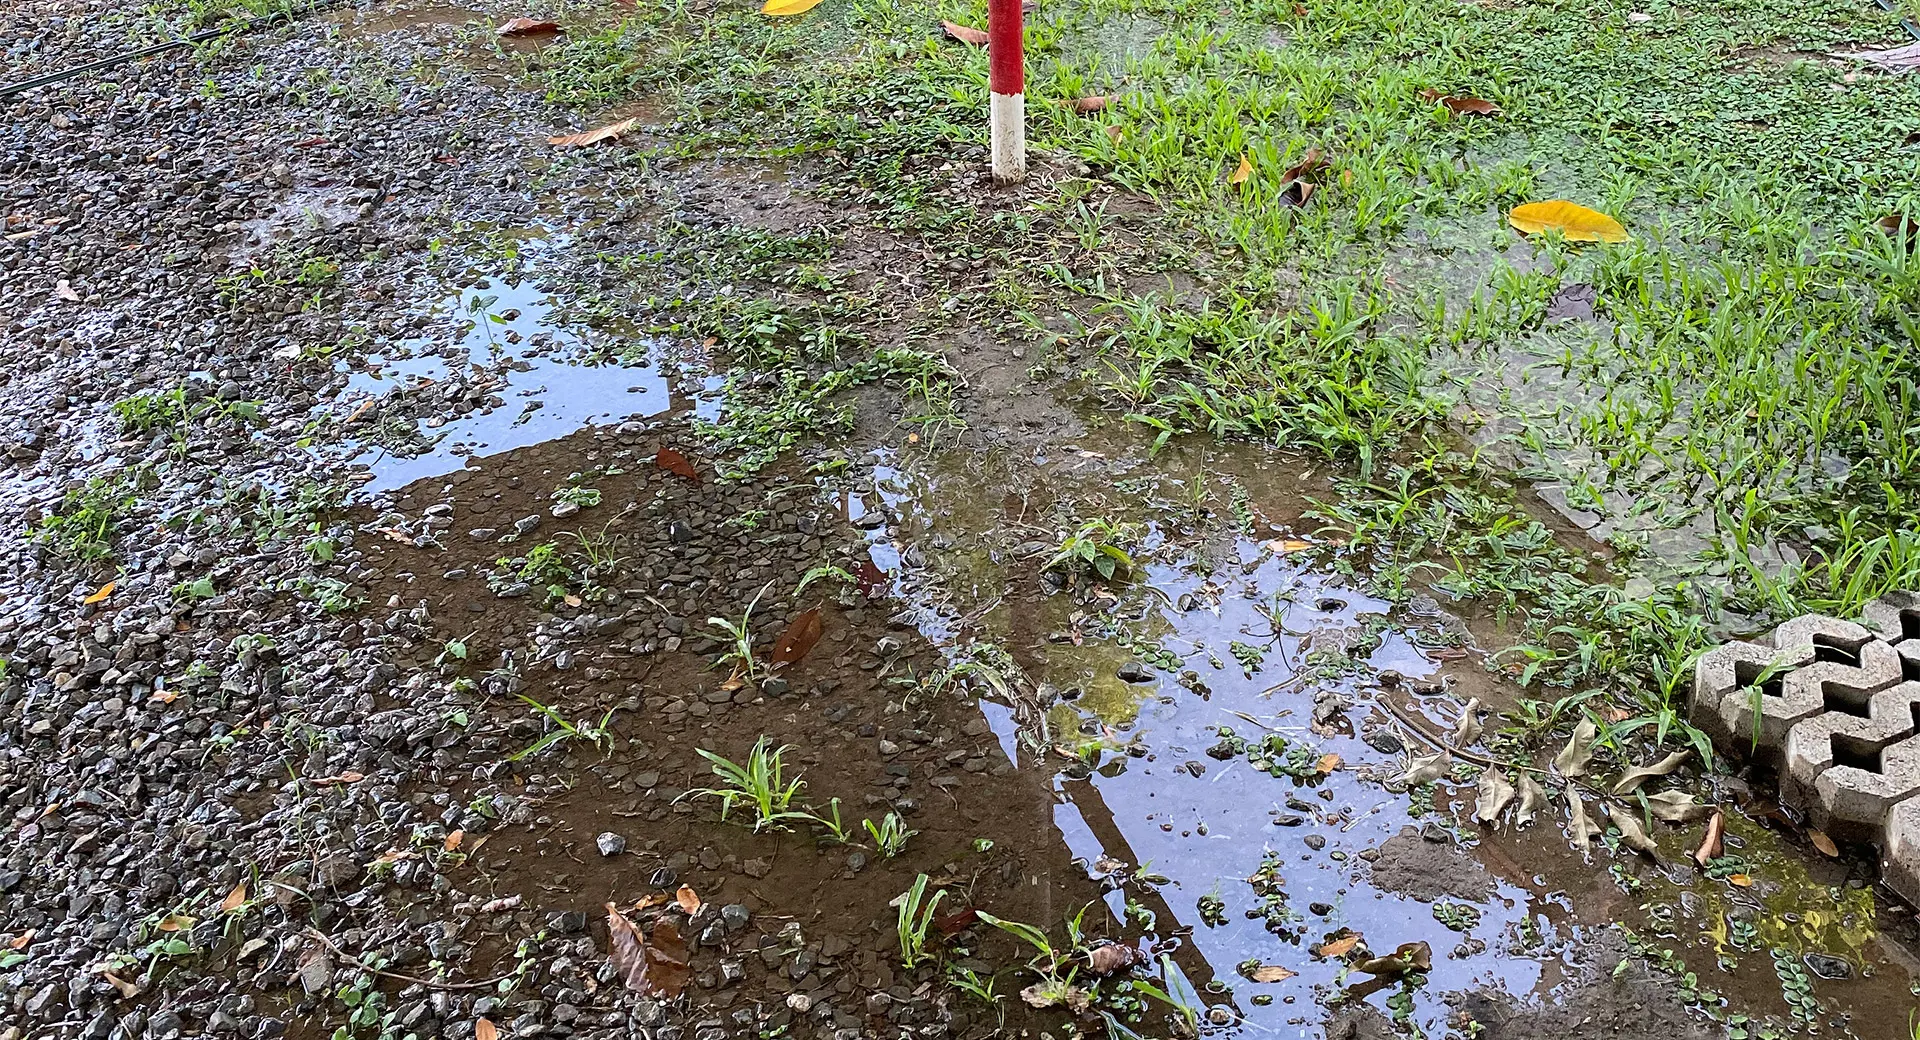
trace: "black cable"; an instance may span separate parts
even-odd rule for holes
[[[184,38],[155,44],[103,58],[77,66],[0,87],[0,99],[5,99],[31,90],[61,82],[89,72],[111,68],[178,48],[187,47],[223,36],[266,27],[283,18],[291,20],[297,15],[311,14],[336,5],[344,0],[319,0],[299,11],[288,10],[254,18],[242,26],[206,29]]]

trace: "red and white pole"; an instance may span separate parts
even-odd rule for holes
[[[993,181],[1001,186],[1024,182],[1026,175],[1024,116],[1024,74],[1022,44],[1022,0],[989,0],[988,25],[990,72],[990,141]]]

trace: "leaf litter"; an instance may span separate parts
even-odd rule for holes
[[[690,975],[687,950],[676,926],[664,918],[656,921],[650,942],[613,902],[605,903],[610,939],[609,962],[627,990],[645,995],[673,999],[684,990]]]

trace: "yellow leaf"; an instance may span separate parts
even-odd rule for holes
[[[1509,224],[1523,233],[1537,234],[1550,230],[1559,230],[1568,241],[1628,242],[1631,237],[1617,221],[1603,213],[1563,200],[1552,200],[1516,206],[1508,215]]]
[[[1243,154],[1237,167],[1228,179],[1228,184],[1238,185],[1248,180],[1254,171],[1249,157]]]
[[[157,930],[163,932],[176,932],[191,929],[196,922],[195,918],[180,913],[168,913],[156,926]]]
[[[690,886],[681,885],[676,894],[676,903],[690,916],[697,913],[702,905],[702,902],[695,892]]]
[[[1739,887],[1751,887],[1753,882],[1749,876],[1745,874],[1733,874],[1728,876],[1727,880],[1731,883]]]
[[[803,14],[819,4],[822,0],[767,0],[761,9],[761,14],[773,17],[793,16]]]
[[[106,600],[112,593],[116,586],[116,582],[110,581],[102,586],[95,592],[83,598],[83,604],[92,605]]]
[[[1328,941],[1314,951],[1319,957],[1330,958],[1341,957],[1352,951],[1362,938],[1359,934],[1350,934],[1340,938]]]
[[[1342,757],[1338,754],[1331,753],[1321,757],[1316,764],[1316,771],[1322,775],[1327,775],[1341,767]]]
[[[241,907],[245,903],[247,896],[247,884],[243,881],[236,884],[225,897],[220,905],[220,911],[224,913],[230,913]]]

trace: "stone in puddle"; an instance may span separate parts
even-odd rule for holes
[[[1852,978],[1853,968],[1849,960],[1817,952],[1809,952],[1804,955],[1805,962],[1811,972],[1822,979],[1841,980]]]
[[[1155,682],[1154,673],[1139,661],[1130,661],[1121,665],[1116,671],[1116,676],[1125,682],[1140,684]]]
[[[605,857],[615,856],[625,851],[627,843],[625,838],[613,832],[602,832],[595,838],[596,846],[601,855]]]

